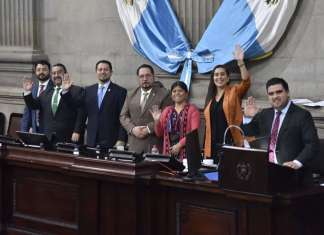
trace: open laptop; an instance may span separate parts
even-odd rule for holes
[[[45,134],[35,133],[24,132],[20,131],[16,131],[16,133],[19,139],[23,144],[25,147],[40,148],[46,148],[48,147],[50,143],[46,135]]]

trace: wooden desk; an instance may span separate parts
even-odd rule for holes
[[[324,212],[324,190],[320,187],[314,187],[296,192],[279,195],[260,195],[221,190],[216,183],[194,183],[182,182],[181,178],[170,177],[166,175],[157,175],[157,165],[149,163],[134,164],[130,163],[108,161],[78,157],[67,154],[20,148],[9,147],[1,151],[0,166],[0,213],[1,219],[0,228],[1,234],[53,234],[66,235],[70,234],[149,235],[169,234],[196,235],[202,234],[206,235],[247,234],[263,235],[268,234],[296,234],[302,228],[309,234],[321,234],[324,229],[322,221]]]

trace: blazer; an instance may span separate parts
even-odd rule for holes
[[[32,128],[32,132],[35,133],[43,133],[43,130],[41,129],[37,126],[36,113],[38,111],[28,108],[28,106],[25,106],[22,119],[21,118],[20,126],[20,130],[25,132],[29,132],[29,129]],[[35,99],[37,97],[38,87],[39,87],[39,83],[38,81],[34,83],[32,87],[32,95]],[[51,90],[53,86],[53,83],[51,79],[50,79],[46,88],[44,92]]]
[[[297,160],[305,166],[307,166],[313,158],[315,158],[319,151],[319,138],[311,114],[306,110],[301,108],[295,104],[291,103],[282,124],[278,134],[276,146],[276,156],[279,164],[282,164],[288,161]],[[243,129],[248,136],[258,136],[262,137],[266,136],[270,139],[273,119],[274,119],[275,112],[273,108],[268,108],[263,110],[255,116],[249,124],[243,125]]]
[[[239,84],[231,86],[227,86],[224,91],[223,108],[226,120],[228,125],[235,125],[240,126],[242,122],[243,118],[242,107],[242,99],[244,95],[245,95],[251,84],[250,77],[246,80],[242,80]],[[205,157],[211,157],[211,145],[214,143],[211,143],[211,138],[212,134],[211,131],[210,108],[211,100],[204,109],[205,125],[205,130],[204,153]],[[243,138],[240,132],[235,128],[231,128],[230,131],[232,135],[234,143],[238,146],[242,146],[243,142]]]
[[[84,109],[85,113],[85,119],[87,119],[87,145],[95,148],[98,144],[102,147],[109,148],[113,147],[117,140],[121,140],[126,142],[127,135],[125,130],[121,126],[119,119],[120,114],[127,94],[127,90],[125,88],[121,87],[114,83],[110,82],[110,84],[106,92],[104,97],[100,108],[98,108],[98,100],[97,96],[98,88],[98,84],[91,85],[85,89]]]
[[[40,127],[50,140],[54,142],[71,142],[71,137],[73,132],[80,133],[80,135],[83,131],[83,111],[81,106],[81,102],[83,98],[84,94],[84,89],[80,87],[72,85],[70,89],[66,94],[62,95],[59,103],[58,108],[55,114],[53,114],[51,106],[52,97],[54,92],[54,88],[41,94],[38,98],[33,98],[32,94],[25,96],[24,97],[25,102],[29,109],[39,109],[39,121]]]
[[[167,124],[167,116],[170,111],[173,107],[174,106],[168,106],[163,110],[161,115],[160,120],[155,126],[155,132],[158,137],[164,137],[163,142],[163,154],[168,154],[167,145],[166,135],[164,135],[165,127]],[[187,116],[186,133],[188,133],[196,129],[199,129],[200,123],[200,113],[196,106],[191,104],[190,103]],[[181,138],[179,142],[182,147],[184,147],[186,143],[186,137],[184,136],[185,137]]]
[[[134,151],[138,153],[149,152],[151,151],[153,145],[156,145],[162,149],[161,142],[156,136],[154,132],[154,121],[150,111],[153,105],[157,105],[161,109],[167,106],[173,104],[167,89],[158,85],[154,85],[151,91],[144,108],[142,112],[140,104],[141,92],[141,88],[139,87],[128,96],[125,102],[122,110],[120,116],[120,121],[122,125],[128,134],[128,138],[129,150]],[[148,126],[150,134],[146,137],[142,139],[135,137],[131,132],[135,126]]]

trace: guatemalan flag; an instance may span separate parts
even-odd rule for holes
[[[209,72],[216,65],[226,63],[234,59],[232,53],[236,44],[240,44],[245,52],[245,58],[254,58],[263,55],[272,51],[282,36],[297,6],[298,0],[224,0],[198,44],[195,50],[198,54],[204,51],[208,50],[213,54],[214,58],[213,63],[198,63],[199,72],[204,73]]]
[[[189,87],[191,78],[192,60],[197,63],[199,73],[205,73],[211,71],[216,65],[228,63],[233,60],[233,52],[236,44],[240,44],[245,52],[245,58],[255,58],[266,54],[272,51],[282,36],[297,6],[298,0],[224,0],[198,43],[196,48],[191,48],[184,34],[168,0],[116,0],[119,14],[126,31],[131,42],[136,51],[164,70],[171,73],[175,73],[183,62],[184,64],[181,78]]]
[[[131,43],[137,52],[150,60],[164,70],[170,73],[176,73],[182,61],[179,60],[178,53],[182,54],[190,50],[189,44],[170,5],[169,1],[165,0],[116,0],[116,2],[120,18],[123,24]]]

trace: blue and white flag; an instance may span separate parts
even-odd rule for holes
[[[265,54],[272,51],[282,36],[297,6],[298,0],[224,0],[202,37],[195,50],[197,54],[208,51],[213,55],[214,59],[213,63],[205,63],[197,62],[199,73],[205,73],[211,71],[217,64],[224,64],[233,60],[233,52],[236,44],[240,44],[245,52],[245,58],[254,58]]]
[[[233,52],[236,44],[240,44],[245,53],[245,58],[254,58],[265,54],[272,51],[282,36],[297,6],[298,0],[224,0],[195,49],[192,49],[181,28],[168,0],[116,0],[119,15],[133,46],[137,51],[162,69],[170,73],[175,73],[183,62],[184,64],[180,80],[184,81],[189,88],[190,84],[192,68],[192,60],[197,63],[199,73],[205,73],[211,71],[216,65],[228,63],[233,60]]]
[[[185,59],[186,52],[190,50],[190,46],[186,38],[170,5],[169,1],[165,0],[135,0],[131,1],[123,0],[116,0],[119,15],[128,35],[129,38],[134,48],[142,55],[164,70],[171,73],[176,73],[179,67]]]

